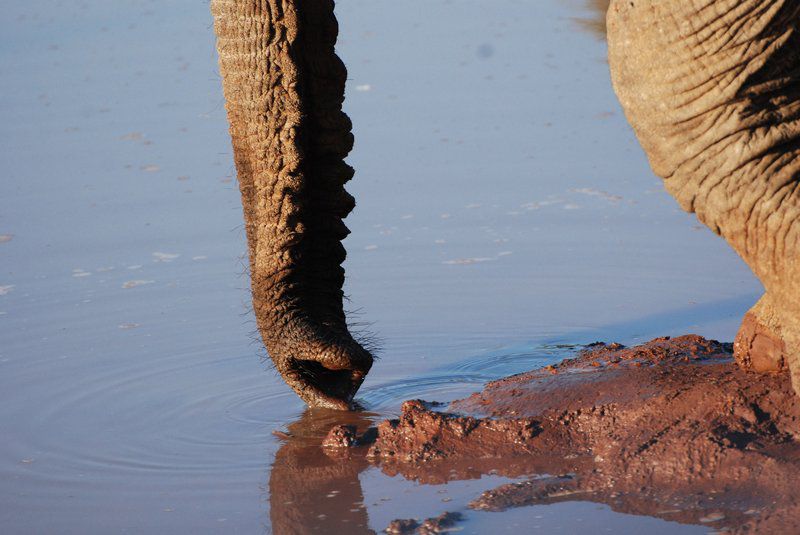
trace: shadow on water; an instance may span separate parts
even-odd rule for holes
[[[629,339],[651,338],[676,333],[684,334],[693,330],[698,325],[708,324],[732,316],[740,317],[759,300],[760,295],[748,293],[737,296],[700,304],[691,305],[655,314],[609,324],[599,328],[580,331],[573,331],[565,335],[546,339],[542,342],[549,344],[557,344],[566,342],[586,344],[596,341],[619,342]]]

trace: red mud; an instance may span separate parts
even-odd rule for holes
[[[450,531],[453,526],[460,520],[462,515],[456,512],[446,512],[436,517],[426,519],[421,525],[414,519],[397,519],[392,521],[384,531],[389,534],[405,534],[416,533],[420,535],[430,535]]]
[[[565,474],[558,477],[535,478],[486,492],[469,505],[474,509],[496,511],[522,505],[579,499],[606,503],[619,511],[748,532],[800,533],[800,400],[793,392],[788,374],[755,374],[734,365],[730,346],[691,335],[672,339],[660,338],[638,347],[597,344],[575,358],[550,367],[491,382],[482,392],[452,403],[446,410],[420,401],[405,402],[400,419],[379,423],[378,437],[367,455],[385,471],[425,482],[470,477],[469,470],[515,476],[522,474]]]
[[[477,496],[468,507],[478,511],[502,511],[512,507],[568,501],[589,501],[606,504],[616,511],[742,533],[800,533],[800,399],[794,393],[787,373],[760,374],[740,368],[733,361],[730,346],[691,335],[671,339],[660,338],[638,347],[598,344],[560,364],[489,383],[483,391],[447,406],[415,400],[404,403],[400,419],[381,422],[375,430],[366,418],[344,426],[341,421],[315,424],[321,434],[315,445],[293,439],[278,453],[270,487],[282,511],[277,517],[307,523],[311,497],[300,500],[299,494],[314,496],[336,486],[352,489],[351,501],[360,499],[357,474],[369,466],[429,485],[493,474],[521,479]],[[430,534],[441,527],[396,520],[389,528]],[[350,526],[366,525],[365,513],[358,511],[350,520]]]

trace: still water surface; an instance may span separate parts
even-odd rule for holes
[[[382,530],[392,518],[435,516],[447,509],[465,511],[464,531],[618,532],[689,533],[708,529],[612,512],[607,506],[578,502],[523,508],[505,514],[470,512],[463,507],[481,492],[509,480],[493,475],[441,485],[422,485],[363,466],[323,460],[315,473],[309,437],[323,433],[332,416],[311,414],[266,365],[249,306],[244,237],[207,1],[68,1],[9,2],[0,24],[0,136],[3,145],[0,209],[0,522],[3,533],[212,532],[281,532],[291,514],[306,513],[300,530],[351,533]],[[560,360],[574,351],[573,346],[599,340],[635,343],[656,336],[691,332],[731,341],[741,315],[758,297],[761,286],[725,244],[677,207],[650,172],[609,86],[599,2],[577,0],[417,1],[339,0],[340,52],[349,69],[346,110],[353,120],[357,146],[348,160],[358,172],[349,189],[359,202],[348,223],[347,291],[355,320],[380,339],[381,356],[360,393],[372,419],[394,415],[404,398],[453,399],[476,389],[487,380]],[[298,437],[289,442],[272,434],[287,429]]]

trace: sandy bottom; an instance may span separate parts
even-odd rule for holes
[[[293,488],[299,496],[309,483],[319,489],[319,478],[331,478],[332,489],[338,474],[362,471],[368,464],[426,485],[476,478],[489,474],[517,479],[476,495],[467,508],[474,511],[505,511],[519,507],[569,501],[586,501],[605,504],[615,511],[738,532],[795,533],[800,529],[800,401],[793,393],[787,375],[752,374],[737,368],[731,357],[731,346],[690,335],[673,338],[659,338],[631,349],[617,344],[594,344],[571,360],[489,383],[482,392],[446,405],[416,400],[405,402],[399,419],[386,420],[373,427],[362,427],[359,422],[334,424],[321,444],[303,446],[323,451],[321,470],[312,474],[306,465],[300,478],[288,463],[277,463],[272,481]],[[398,519],[386,527],[389,533],[435,533],[458,525],[463,512],[448,510],[445,504],[439,517]],[[273,501],[273,526],[279,533],[305,523],[302,504],[286,499],[282,507]],[[329,502],[334,509],[336,500],[354,500],[337,493]],[[272,489],[272,494],[286,496],[286,489]]]

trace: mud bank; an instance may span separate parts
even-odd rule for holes
[[[328,444],[357,450],[387,474],[398,474],[421,483],[439,483],[452,480],[475,478],[488,473],[527,478],[483,493],[469,505],[474,510],[501,511],[511,507],[575,500],[605,503],[617,511],[742,532],[796,533],[800,528],[800,401],[793,393],[788,374],[758,374],[740,369],[733,361],[730,345],[691,335],[674,338],[660,338],[630,349],[617,344],[594,344],[576,357],[556,365],[489,383],[483,391],[445,406],[416,400],[404,403],[400,418],[379,423],[376,438],[357,439],[353,430],[332,429]]]

